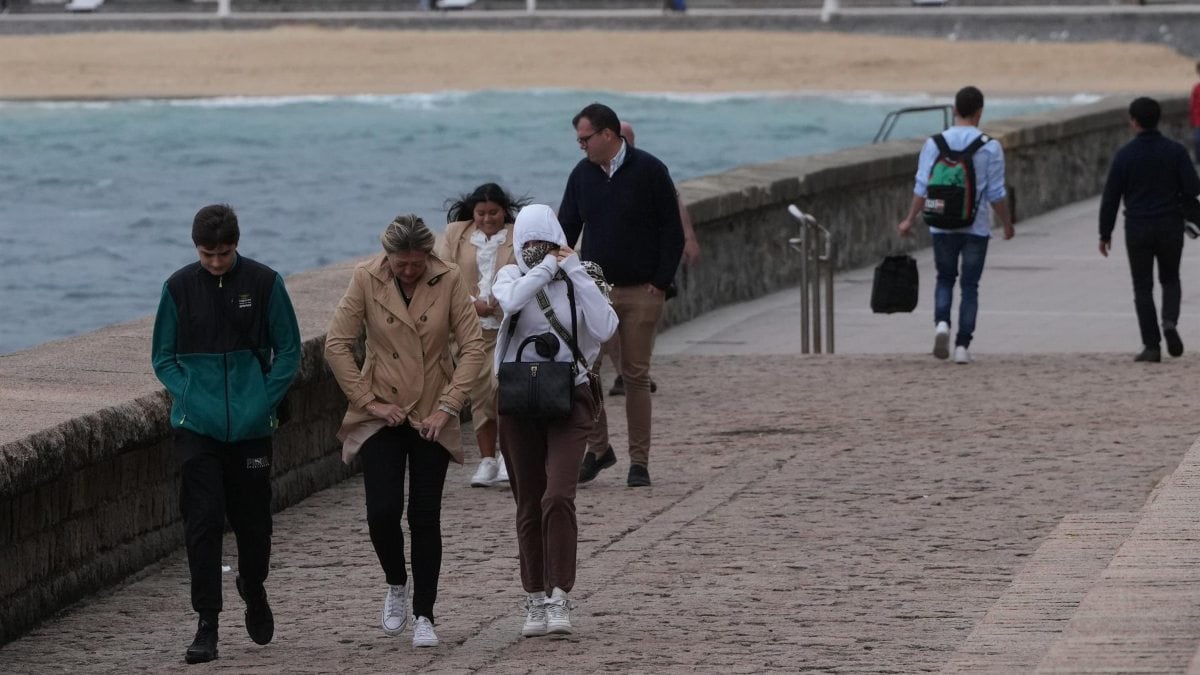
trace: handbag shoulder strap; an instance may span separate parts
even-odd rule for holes
[[[583,366],[585,370],[589,369],[589,365],[586,359],[582,354],[577,344],[575,337],[577,333],[577,318],[575,298],[573,290],[573,285],[569,278],[564,278],[567,288],[568,299],[570,306],[572,330],[569,334],[556,315],[544,289],[537,293],[536,298],[551,327],[569,346],[576,361]]]
[[[520,312],[515,312],[509,319],[509,325],[505,335],[503,345],[500,351],[500,358],[502,363],[507,354],[508,347],[512,338],[515,333],[516,326],[520,316]]]

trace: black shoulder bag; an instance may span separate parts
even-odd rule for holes
[[[574,358],[570,363],[557,361],[529,362],[522,361],[523,350],[530,344],[545,346],[545,356],[550,359],[557,350],[557,339],[550,341],[545,333],[525,338],[518,347],[514,362],[501,361],[497,373],[498,385],[498,408],[501,415],[545,419],[560,419],[570,416],[574,402],[574,383],[579,362]],[[579,353],[573,337],[577,328],[573,285],[566,279],[572,318],[572,333],[564,336],[575,355]],[[565,333],[554,314],[544,290],[537,293],[538,302],[556,332]],[[512,316],[501,351],[501,355],[506,355],[520,315],[519,311]]]

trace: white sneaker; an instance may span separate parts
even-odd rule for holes
[[[947,359],[949,356],[949,350],[950,328],[947,322],[943,321],[937,323],[935,333],[935,341],[932,354],[939,359]]]
[[[483,457],[480,462],[476,471],[471,479],[470,484],[473,487],[484,487],[492,485],[496,478],[499,468],[497,459],[493,457]]]
[[[572,626],[570,616],[570,602],[567,593],[558,588],[554,588],[552,594],[545,602],[546,625],[547,633],[564,634],[572,634]]]
[[[432,622],[427,617],[416,617],[414,622],[413,637],[413,647],[435,647],[440,643],[434,630]]]
[[[967,347],[959,345],[955,347],[954,360],[956,364],[968,364],[972,361]]]
[[[408,601],[406,585],[390,585],[384,604],[381,617],[381,625],[386,635],[395,636],[402,633],[407,624],[408,618]]]
[[[521,633],[524,637],[542,636],[547,634],[547,614],[545,605],[546,599],[544,592],[529,593],[526,602],[526,611],[525,618]]]
[[[501,455],[498,462],[498,468],[497,473],[491,485],[508,485],[510,479],[507,470],[506,463]]]

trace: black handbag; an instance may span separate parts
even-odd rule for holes
[[[545,419],[561,419],[570,415],[574,405],[575,379],[578,373],[576,359],[569,362],[545,361],[528,362],[522,361],[523,349],[546,339],[544,335],[534,335],[524,339],[518,347],[515,360],[510,362],[502,361],[497,371],[498,387],[498,410],[501,415]],[[572,332],[568,341],[573,353],[578,353],[573,339],[577,329],[573,288],[568,280],[568,295],[571,307],[572,321]],[[501,354],[506,355],[509,343],[515,331],[520,312],[511,317]],[[539,295],[539,301],[549,317],[554,316],[543,290]],[[558,320],[554,319],[550,321],[553,328]]]
[[[887,256],[876,266],[870,302],[873,313],[883,313],[912,312],[918,304],[919,286],[918,270],[916,260],[907,254]]]

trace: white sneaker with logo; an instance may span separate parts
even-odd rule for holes
[[[935,331],[935,341],[932,354],[939,359],[945,359],[949,357],[949,350],[950,328],[948,322],[942,321],[937,323]]]
[[[959,345],[955,347],[954,360],[956,364],[967,364],[971,363],[971,358],[967,347]]]
[[[413,635],[413,647],[435,647],[440,643],[434,630],[432,622],[427,617],[416,617],[414,622]]]
[[[507,470],[506,463],[501,455],[498,462],[498,471],[492,483],[494,485],[509,485],[509,476]]]
[[[496,478],[499,469],[499,465],[496,458],[492,457],[483,457],[480,462],[470,482],[471,487],[486,487],[492,485]]]
[[[524,637],[542,636],[547,634],[547,614],[545,605],[546,599],[544,592],[529,593],[526,602],[526,611],[521,633]]]
[[[395,636],[402,633],[407,624],[408,618],[408,601],[406,585],[391,585],[385,599],[381,619],[381,625],[386,635]]]
[[[560,634],[569,634],[573,632],[570,615],[571,606],[567,593],[556,587],[549,598],[545,602],[546,623],[547,633]]]

